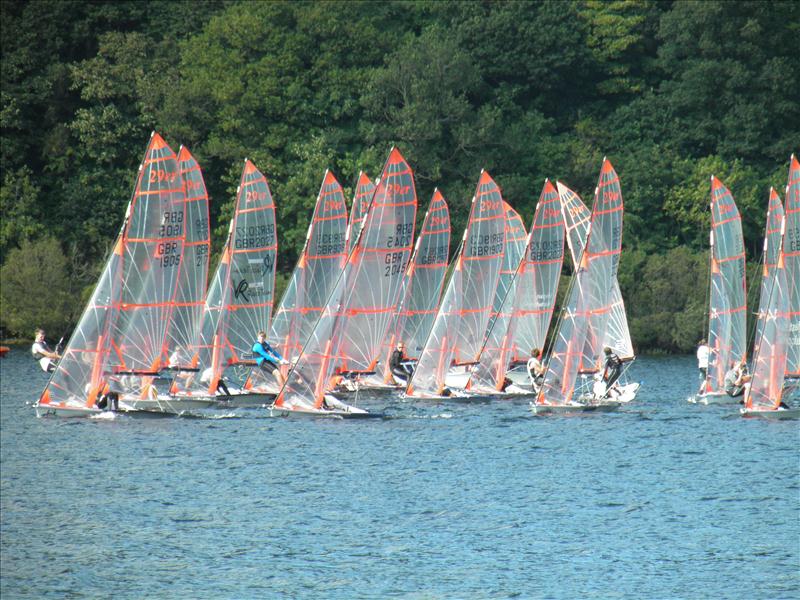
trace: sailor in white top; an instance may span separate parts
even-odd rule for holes
[[[55,371],[56,365],[55,360],[62,358],[58,353],[51,350],[45,340],[45,332],[41,329],[37,329],[35,333],[35,341],[31,348],[31,352],[35,360],[38,361],[42,369],[46,372],[51,372]]]

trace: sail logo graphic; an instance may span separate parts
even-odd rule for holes
[[[245,202],[249,203],[257,201],[264,201],[268,198],[268,194],[266,190],[245,190]]]
[[[163,182],[172,182],[177,178],[177,173],[173,171],[167,171],[163,169],[150,169],[148,180],[151,184]]]
[[[341,211],[343,203],[342,201],[325,201],[324,206],[324,212],[337,212]]]
[[[387,201],[392,199],[395,196],[404,196],[409,194],[411,187],[410,185],[402,185],[395,183],[387,184],[385,194]]]
[[[551,219],[556,220],[561,216],[560,210],[551,208],[547,208],[543,210],[542,217],[546,221]]]
[[[449,218],[446,216],[441,217],[435,216],[431,216],[431,220],[430,223],[432,228],[441,226],[443,228],[449,226]]]
[[[602,200],[604,204],[609,204],[618,201],[620,197],[620,192],[615,190],[610,190],[602,192]]]
[[[733,204],[724,204],[720,203],[719,205],[718,203],[718,209],[720,214],[723,215],[727,213],[732,212],[735,208]]]
[[[499,210],[501,204],[501,200],[494,200],[488,199],[490,200],[481,200],[479,207],[480,212],[486,212],[495,211]]]

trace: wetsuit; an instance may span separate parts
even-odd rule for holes
[[[610,390],[613,385],[619,378],[621,376],[623,364],[619,356],[612,352],[606,355],[605,366],[604,380],[606,384],[606,389]]]
[[[278,368],[281,361],[283,360],[281,355],[266,341],[262,343],[257,341],[252,347],[252,351],[256,356],[256,362],[261,369],[271,374]]]

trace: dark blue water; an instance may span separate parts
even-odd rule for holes
[[[532,417],[523,403],[408,405],[384,396],[367,404],[387,407],[392,418],[362,422],[268,418],[260,411],[221,412],[216,419],[120,419],[109,421],[37,419],[31,406],[46,378],[24,351],[15,350],[2,361],[1,586],[2,599],[79,597],[168,598],[795,598],[800,596],[800,460],[798,423],[741,419],[733,407],[700,407],[685,402],[697,383],[693,358],[642,358],[633,365],[633,375],[646,382],[636,403],[616,413],[571,417]]]

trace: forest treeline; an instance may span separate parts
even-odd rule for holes
[[[212,1],[90,2],[2,1],[2,173],[0,237],[0,325],[6,335],[30,336],[33,326],[45,326],[53,338],[75,323],[120,224],[151,129],[160,131],[175,149],[184,143],[200,161],[209,191],[215,253],[224,241],[244,157],[250,158],[267,175],[277,204],[279,231],[279,278],[285,282],[298,256],[324,170],[330,167],[350,194],[359,169],[376,177],[391,146],[398,146],[415,170],[421,211],[437,186],[450,202],[454,231],[462,229],[480,169],[489,170],[507,199],[529,223],[544,179],[562,180],[590,203],[603,156],[609,156],[620,176],[626,211],[619,279],[638,351],[688,351],[704,333],[707,296],[710,174],[715,174],[732,190],[742,214],[750,271],[756,276],[769,187],[783,195],[789,154],[800,147],[800,60],[800,2],[653,1],[649,0],[510,2],[243,2]]]

